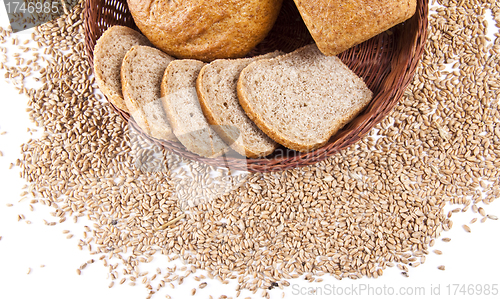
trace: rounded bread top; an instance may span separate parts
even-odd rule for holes
[[[210,61],[220,58],[233,58],[242,57],[263,40],[271,29],[280,11],[282,0],[249,0],[245,1],[225,0],[213,0],[209,1],[201,0],[128,0],[128,5],[135,22],[144,35],[158,48],[175,57],[197,59],[204,61]]]

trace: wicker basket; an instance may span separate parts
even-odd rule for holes
[[[428,0],[417,0],[417,12],[411,19],[339,55],[342,61],[348,65],[356,74],[364,79],[368,87],[373,91],[374,97],[366,109],[340,131],[332,137],[324,147],[309,153],[300,153],[282,147],[266,158],[248,159],[240,156],[211,159],[201,157],[186,150],[180,143],[158,140],[141,134],[146,138],[162,145],[165,149],[181,156],[215,166],[225,165],[231,168],[259,172],[277,171],[314,164],[357,142],[389,113],[402,96],[406,88],[412,79],[418,62],[424,49],[427,33]],[[285,52],[290,52],[313,41],[292,0],[284,0],[283,7],[276,23],[266,39],[251,52],[249,56],[261,54],[279,49]],[[85,5],[85,20],[86,48],[91,65],[93,58],[93,51],[96,41],[107,28],[113,25],[123,25],[137,29],[128,9],[126,0],[86,0]],[[137,130],[141,132],[129,114],[112,106],[116,111]]]

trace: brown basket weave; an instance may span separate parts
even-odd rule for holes
[[[350,67],[358,76],[362,77],[375,96],[363,112],[330,139],[324,147],[309,153],[301,153],[281,147],[268,157],[257,159],[247,159],[243,157],[203,158],[186,150],[180,143],[154,139],[141,133],[146,138],[160,144],[167,150],[187,158],[215,166],[225,165],[230,168],[258,172],[278,171],[317,163],[358,141],[388,114],[403,95],[414,74],[417,64],[423,52],[427,34],[428,0],[417,0],[417,12],[411,19],[339,55],[340,59]],[[292,0],[284,0],[282,9],[275,25],[266,39],[251,52],[249,56],[257,55],[277,50],[290,52],[313,41]],[[93,61],[93,51],[96,41],[109,26],[122,25],[137,29],[128,9],[126,0],[86,0],[85,5],[85,21],[86,48],[91,65]],[[129,114],[111,105],[136,130],[141,131]]]

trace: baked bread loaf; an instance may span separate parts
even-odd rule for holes
[[[134,46],[128,51],[123,60],[121,71],[121,78],[124,101],[130,114],[134,119],[140,128],[148,135],[158,139],[169,140],[176,140],[165,114],[161,100],[161,90],[160,88],[164,72],[170,62],[175,59],[155,48],[147,46]]]
[[[202,110],[208,121],[221,138],[237,152],[242,155],[252,158],[264,157],[272,153],[279,145],[266,135],[250,120],[241,106],[240,106],[237,94],[237,80],[242,70],[250,63],[257,60],[276,57],[282,53],[277,51],[268,54],[251,58],[233,59],[224,59],[216,60],[202,68],[198,77],[196,86],[199,100]]]
[[[108,28],[98,40],[94,49],[94,69],[95,79],[100,89],[106,96],[108,100],[118,108],[127,112],[129,112],[123,100],[122,87],[120,76],[122,61],[127,52],[135,45],[151,45],[147,38],[140,33],[127,27],[118,25]]]
[[[227,151],[228,147],[224,142],[211,127],[204,116],[199,103],[196,90],[196,80],[200,71],[204,65],[202,61],[188,59],[172,61],[166,69],[162,80],[161,87],[162,102],[167,116],[175,134],[179,141],[190,151],[203,157],[213,158],[219,156]]]
[[[294,0],[301,15],[312,36],[321,52],[326,55],[336,55],[387,30],[397,24],[409,19],[416,12],[416,0],[337,0],[333,1],[325,0]]]
[[[272,27],[280,11],[282,0],[250,0],[246,1],[236,0],[187,0],[183,1],[161,0],[127,0],[128,5],[133,18],[139,29],[156,47],[177,58],[189,58],[210,61],[220,58],[229,58],[242,57],[263,40]]]
[[[249,64],[241,73],[237,84],[238,96],[241,105],[247,114],[257,125],[266,134],[277,142],[291,149],[303,152],[314,150],[326,144],[330,138],[334,134],[358,114],[371,100],[372,94],[363,81],[335,56],[324,56],[314,44],[299,49],[291,53],[270,59],[262,59]]]

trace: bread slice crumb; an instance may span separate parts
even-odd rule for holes
[[[334,134],[357,115],[370,101],[372,97],[372,93],[367,87],[363,80],[356,75],[336,56],[324,56],[313,43],[291,53],[275,58],[258,60],[248,65],[241,73],[238,82],[238,96],[241,105],[247,114],[257,125],[266,134],[277,142],[291,149],[302,152],[312,151],[325,145]]]

